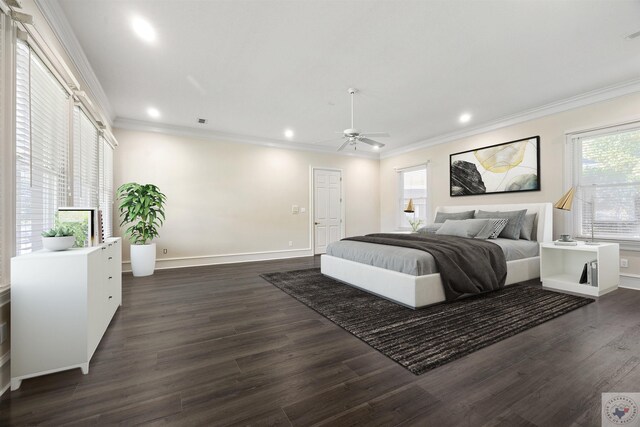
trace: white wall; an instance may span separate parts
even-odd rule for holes
[[[380,222],[379,188],[378,184],[379,168],[378,160],[226,142],[221,142],[155,133],[116,129],[114,133],[120,144],[115,151],[115,187],[130,181],[156,184],[167,196],[167,220],[157,239],[159,266],[193,265],[236,260],[222,255],[310,249],[309,179],[311,166],[342,169],[345,189],[346,235],[357,235],[378,231]],[[294,204],[307,208],[307,213],[293,215],[290,208]],[[124,248],[123,259],[129,260],[128,246]],[[257,254],[256,258],[268,258],[274,254]],[[311,254],[298,251],[292,255]],[[162,252],[163,248],[169,250],[165,256]]]
[[[167,221],[158,240],[160,266],[193,265],[240,260],[223,255],[258,253],[252,257],[259,259],[272,257],[268,253],[295,250],[288,255],[305,255],[310,253],[309,213],[291,215],[291,204],[309,208],[309,166],[341,168],[344,174],[347,236],[380,231],[390,231],[396,229],[397,201],[397,178],[394,168],[406,167],[430,161],[430,186],[431,208],[441,205],[540,202],[555,202],[567,190],[563,179],[565,132],[616,122],[640,116],[640,94],[633,94],[451,142],[376,161],[368,159],[198,139],[156,133],[115,129],[115,135],[121,144],[115,152],[115,186],[130,181],[156,183],[168,196]],[[535,135],[541,136],[541,191],[537,192],[455,197],[449,197],[449,154]],[[623,251],[621,256],[629,259],[629,268],[620,271],[627,274],[640,274],[640,253]],[[554,213],[554,237],[565,231],[564,220],[568,214],[557,209]],[[129,259],[126,247],[124,259]]]
[[[459,205],[505,203],[555,202],[566,192],[568,184],[563,183],[565,132],[590,128],[597,125],[614,124],[619,121],[631,118],[640,118],[640,92],[615,99],[560,113],[451,142],[384,159],[380,163],[380,185],[381,231],[389,231],[396,228],[397,185],[394,168],[406,167],[430,161],[430,173],[431,181],[429,187],[430,202],[433,209],[440,205]],[[536,135],[541,135],[540,164],[541,191],[535,192],[449,197],[449,158],[450,154]],[[622,251],[621,256],[629,259],[630,268],[621,270],[622,273],[640,274],[640,253]],[[554,237],[565,231],[564,220],[569,213],[554,209]]]

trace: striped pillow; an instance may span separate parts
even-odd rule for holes
[[[496,239],[502,231],[506,226],[509,220],[505,218],[491,218],[485,227],[474,237],[480,239]]]

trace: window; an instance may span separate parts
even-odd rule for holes
[[[591,237],[593,223],[594,238],[616,240],[640,240],[640,122],[635,124],[572,136],[571,141],[573,153],[573,183],[577,190],[572,211],[574,235],[581,237]]]
[[[9,207],[11,199],[7,187],[9,180],[7,174],[11,166],[8,160],[12,157],[10,154],[8,145],[3,142],[11,140],[10,126],[8,126],[10,114],[8,106],[10,105],[10,96],[5,64],[10,63],[9,58],[9,53],[7,47],[7,39],[8,17],[0,11],[0,142],[0,185],[0,286],[6,285],[8,281],[8,262],[10,251],[9,240],[7,230],[10,225],[7,214],[11,211]]]
[[[41,248],[41,233],[54,225],[55,215],[58,207],[68,205],[68,160],[70,109],[69,95],[39,57],[24,42],[18,42],[16,48],[16,177],[16,255],[24,254]]]
[[[73,164],[74,173],[73,188],[73,206],[80,207],[98,207],[99,181],[98,164],[98,130],[80,107],[76,106],[74,110]]]
[[[425,224],[428,218],[427,187],[427,165],[421,165],[419,166],[398,170],[399,182],[399,202],[398,206],[399,218],[399,228],[410,228],[409,219],[421,220]],[[415,212],[412,214],[403,212],[411,198],[412,199]]]
[[[100,141],[99,145],[100,153],[99,157],[100,161],[99,175],[100,187],[99,191],[100,195],[100,202],[99,206],[102,211],[103,227],[104,238],[113,236],[113,211],[114,195],[113,172],[113,149],[104,137],[100,136]]]

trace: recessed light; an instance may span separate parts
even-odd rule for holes
[[[372,147],[374,148],[373,149],[377,151],[378,149],[379,151],[380,147],[376,145]]]
[[[134,16],[131,21],[133,30],[140,38],[146,42],[151,43],[156,40],[156,32],[155,30],[148,21],[138,16]]]
[[[158,118],[160,117],[160,113],[159,110],[153,107],[149,107],[148,109],[147,107],[147,114],[152,118]]]
[[[286,129],[284,132],[285,137],[287,138],[291,138],[295,135],[294,134],[293,130],[289,129]]]
[[[459,120],[460,123],[466,123],[470,121],[472,116],[468,113],[462,113],[464,114],[460,115]]]

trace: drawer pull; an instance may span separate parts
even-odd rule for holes
[[[107,297],[110,299],[112,299],[112,296]]]
[[[101,250],[105,250],[106,248],[106,246],[102,246],[101,249]]]
[[[108,279],[112,279],[112,276],[109,276]]]
[[[109,261],[110,260],[114,259],[112,257],[108,257]]]

